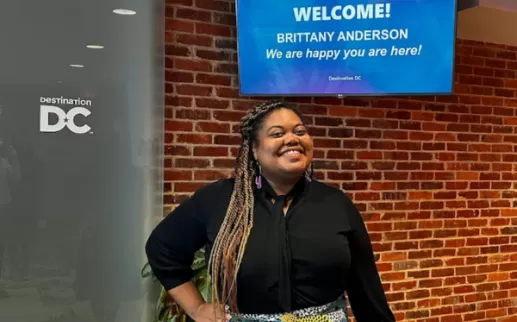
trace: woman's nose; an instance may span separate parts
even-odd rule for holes
[[[284,144],[287,145],[297,145],[299,144],[299,140],[297,136],[292,133],[288,133],[285,135],[285,139]]]

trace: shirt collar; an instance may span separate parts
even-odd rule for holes
[[[276,199],[283,197],[287,199],[293,199],[302,196],[308,186],[309,182],[303,175],[290,191],[286,195],[282,196],[277,195],[267,180],[267,179],[262,176],[261,178],[262,186],[259,190],[255,185],[256,192],[258,190],[262,192],[264,196],[269,198]]]

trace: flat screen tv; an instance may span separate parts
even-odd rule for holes
[[[453,87],[457,8],[455,0],[391,0],[390,2],[370,0],[236,0],[240,94],[248,96],[296,96],[369,96],[392,95],[431,95],[452,94]]]

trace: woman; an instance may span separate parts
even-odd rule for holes
[[[242,141],[235,168],[235,178],[219,180],[200,189],[190,198],[180,205],[156,227],[147,241],[146,250],[150,265],[155,275],[176,302],[197,322],[207,322],[226,318],[238,321],[276,321],[300,318],[323,318],[330,321],[347,321],[346,301],[343,295],[346,290],[357,322],[374,322],[395,321],[386,299],[376,267],[370,240],[360,214],[347,196],[339,190],[312,179],[313,142],[303,123],[301,113],[294,107],[282,102],[272,101],[255,106],[241,121]],[[191,281],[191,265],[194,253],[205,245],[212,281],[212,303],[205,303]]]

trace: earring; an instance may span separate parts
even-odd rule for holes
[[[314,165],[312,162],[310,168],[305,171],[305,177],[308,182],[311,182],[312,180],[313,175],[314,171]]]
[[[257,171],[256,175],[255,182],[257,188],[260,189],[262,188],[261,169],[261,168],[259,164],[257,164]]]

